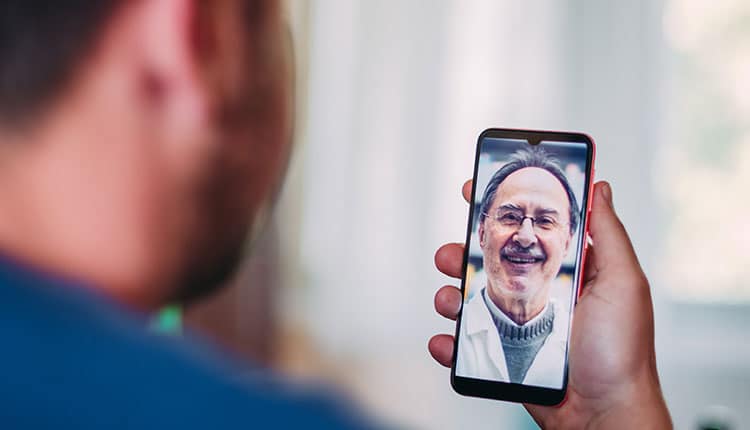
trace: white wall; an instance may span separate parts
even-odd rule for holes
[[[436,272],[432,262],[434,251],[443,242],[464,240],[467,210],[459,189],[472,172],[474,144],[480,131],[490,126],[575,130],[590,133],[598,143],[597,176],[613,183],[615,204],[632,237],[645,268],[654,283],[662,370],[681,354],[666,344],[680,329],[673,321],[674,308],[661,293],[658,278],[662,218],[653,188],[660,172],[655,150],[668,135],[663,125],[668,63],[662,33],[662,1],[601,2],[592,0],[546,1],[379,1],[317,0],[309,4],[309,37],[296,42],[307,50],[306,115],[296,167],[290,186],[298,196],[301,276],[305,288],[295,289],[294,318],[303,320],[319,347],[349,375],[348,381],[371,408],[398,423],[419,428],[534,428],[521,406],[463,398],[451,393],[447,371],[431,361],[425,343],[433,333],[454,331],[453,323],[440,319],[431,308],[435,289],[452,281]],[[690,428],[702,398],[688,392],[712,381],[686,381],[684,373],[665,371],[665,388],[679,428]],[[736,395],[741,386],[723,385]],[[741,408],[746,399],[732,405]]]

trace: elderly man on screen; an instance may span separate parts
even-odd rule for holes
[[[571,243],[579,221],[579,209],[574,193],[557,161],[539,146],[515,152],[506,164],[492,176],[483,194],[478,231],[487,283],[465,306],[457,358],[457,374],[461,376],[556,388],[562,388],[568,327],[568,310],[550,300],[550,292]]]

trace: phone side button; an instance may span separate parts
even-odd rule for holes
[[[583,268],[581,275],[583,276],[587,262],[589,245],[588,238],[586,237],[583,244],[583,249],[581,263],[582,263],[581,267]],[[576,296],[576,305],[578,300],[582,293],[583,287],[583,278],[580,279],[579,285],[578,292]]]

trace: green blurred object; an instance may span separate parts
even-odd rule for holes
[[[160,310],[153,318],[151,322],[150,327],[153,331],[170,335],[180,335],[182,331],[182,311],[180,305],[171,305]]]

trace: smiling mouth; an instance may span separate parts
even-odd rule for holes
[[[544,259],[540,257],[526,256],[512,255],[508,255],[506,254],[501,256],[503,259],[511,263],[519,265],[528,265],[542,262]]]

